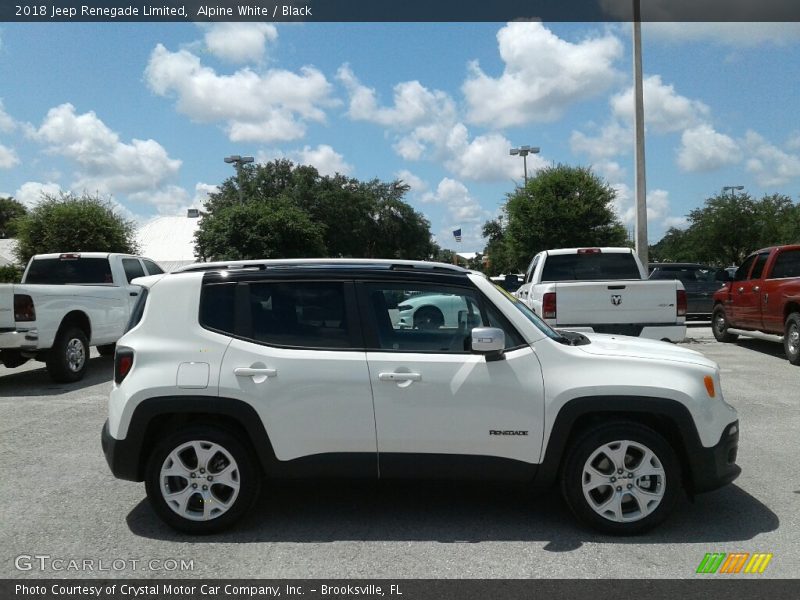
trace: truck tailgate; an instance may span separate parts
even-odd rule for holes
[[[676,308],[676,300],[677,282],[672,280],[658,281],[618,281],[568,282],[556,284],[556,321],[558,326],[591,324],[662,324],[675,323],[677,319]]]
[[[0,284],[0,332],[4,329],[12,329],[15,327],[14,306],[14,284]]]

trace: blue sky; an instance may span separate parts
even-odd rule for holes
[[[458,24],[196,24],[98,23],[0,24],[0,195],[12,195],[31,206],[43,191],[98,192],[111,197],[125,214],[141,221],[200,205],[208,192],[234,172],[222,157],[232,154],[252,155],[263,161],[280,156],[315,165],[323,173],[343,172],[361,179],[403,179],[413,187],[407,199],[429,218],[438,242],[454,249],[451,229],[463,228],[462,251],[481,250],[480,225],[497,214],[506,194],[522,181],[522,160],[508,155],[509,147],[527,144],[541,147],[541,154],[528,161],[529,172],[551,163],[590,165],[617,190],[617,211],[626,226],[633,227],[631,24],[522,23]],[[800,32],[797,24],[645,24],[643,34],[649,235],[656,242],[670,225],[681,226],[687,213],[726,185],[742,185],[754,196],[778,192],[797,200],[800,190]]]

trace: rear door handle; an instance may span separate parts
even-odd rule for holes
[[[756,293],[760,291],[760,286],[754,286],[752,291]]]
[[[744,287],[739,287],[738,289],[738,293],[740,293],[740,294],[744,292]]]
[[[234,368],[234,374],[238,377],[253,377],[260,376],[273,377],[277,375],[277,370],[272,368],[262,368],[240,367]]]
[[[420,381],[422,378],[421,374],[417,373],[412,373],[382,372],[384,373],[379,373],[378,377],[380,381],[391,381],[395,382],[410,381]]]

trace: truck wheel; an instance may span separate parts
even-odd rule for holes
[[[681,484],[680,469],[675,453],[666,440],[649,428],[630,422],[615,422],[593,428],[578,439],[565,460],[561,483],[563,495],[574,514],[584,523],[603,532],[618,535],[627,535],[643,533],[663,521],[673,509],[678,497]]]
[[[113,344],[101,345],[96,347],[98,352],[102,356],[114,356],[116,343],[111,343]]]
[[[52,347],[47,353],[46,364],[49,375],[55,382],[76,382],[83,378],[88,366],[89,352],[89,346],[87,336],[80,328],[73,326],[68,326],[59,332]]]
[[[228,528],[243,516],[257,499],[260,483],[259,474],[251,454],[236,438],[225,430],[210,426],[200,425],[181,430],[164,439],[156,446],[147,463],[145,477],[147,495],[157,515],[172,528],[189,534],[211,534]]]
[[[712,318],[712,329],[715,339],[720,342],[729,343],[736,341],[738,339],[738,335],[729,333],[728,330],[729,325],[726,316],[724,309],[720,306],[714,310]]]
[[[784,338],[784,347],[787,358],[792,365],[800,365],[800,313],[795,312],[790,314],[787,318],[785,325]]]
[[[424,329],[422,330],[438,329],[444,326],[444,317],[441,310],[433,306],[423,306],[414,313],[413,322],[414,329]]]

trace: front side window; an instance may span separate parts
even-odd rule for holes
[[[757,256],[757,259],[751,275],[750,279],[760,279],[762,276],[763,270],[768,258],[769,253],[762,253]]]
[[[756,255],[752,255],[746,259],[738,268],[735,273],[734,277],[734,281],[742,281],[746,279],[749,272],[750,268],[756,257]]]
[[[470,289],[420,285],[387,283],[383,284],[364,284],[367,309],[377,337],[368,346],[381,350],[407,352],[448,353],[470,353],[471,332],[474,327],[499,327],[506,333],[506,349],[523,345],[524,341],[503,316],[493,307],[483,307],[477,291]]]

